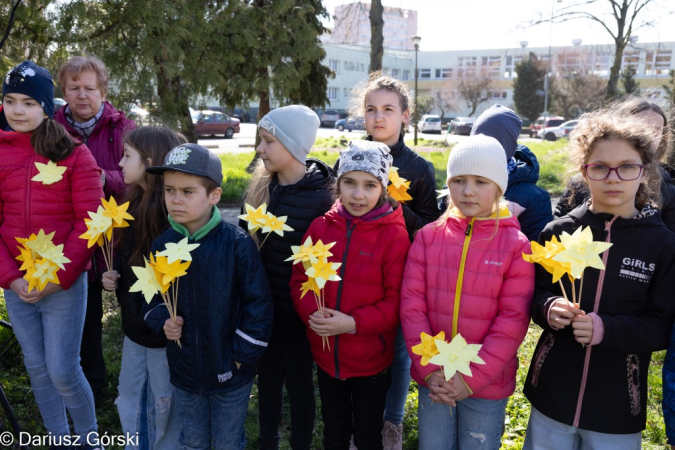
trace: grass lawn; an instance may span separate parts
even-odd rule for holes
[[[118,306],[113,296],[107,294],[104,299],[104,333],[103,344],[108,373],[107,386],[97,410],[100,431],[113,435],[120,434],[119,420],[114,402],[120,365],[123,337]],[[0,382],[24,430],[34,434],[45,434],[44,428],[30,388],[30,383],[22,363],[20,350],[18,348],[0,360]],[[507,407],[506,430],[502,442],[505,449],[521,449],[529,413],[529,404],[522,394],[522,387],[533,351],[540,332],[539,328],[532,325],[519,352],[520,365],[516,390]],[[564,185],[564,177],[568,168],[564,141],[530,143],[529,147],[537,156],[541,165],[539,184],[554,195],[562,193]],[[661,369],[665,352],[657,352],[649,370],[649,394],[647,430],[643,434],[643,449],[663,449],[665,440],[664,424],[661,415]],[[224,169],[223,202],[240,203],[248,180],[250,176],[245,169],[253,156],[253,152],[242,154],[221,154]],[[404,421],[404,449],[417,449],[417,389],[414,383],[410,387]],[[432,162],[436,170],[436,182],[439,189],[445,181],[447,157],[451,150],[446,147],[433,147],[433,141],[421,141],[417,151]],[[338,157],[337,147],[342,147],[345,142],[339,139],[319,141],[310,155],[320,159],[332,166]],[[254,385],[246,422],[248,442],[247,449],[257,449],[257,391]],[[282,439],[282,449],[288,449],[289,424],[289,410],[286,404],[281,427]],[[321,449],[322,425],[319,406],[312,449]],[[8,430],[9,425],[4,415],[0,412],[0,432]],[[2,293],[0,289],[0,318],[7,319]],[[0,327],[0,343],[8,333]],[[319,401],[318,388],[315,395]]]

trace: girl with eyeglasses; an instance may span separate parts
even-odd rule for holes
[[[658,160],[653,147],[657,131],[633,115],[623,114],[615,106],[584,115],[576,130],[569,136],[572,157],[590,191],[590,198],[567,215],[548,224],[539,237],[540,244],[583,227],[590,227],[594,240],[612,243],[611,247],[601,254],[606,269],[585,268],[582,289],[578,279],[573,285],[563,276],[564,289],[568,294],[581,292],[577,306],[565,300],[559,284],[552,282],[552,275],[537,264],[535,292],[532,307],[533,319],[543,330],[530,365],[524,391],[532,406],[524,449],[570,449],[585,448],[640,449],[641,431],[645,428],[648,369],[652,352],[667,347],[675,310],[672,294],[675,290],[675,236],[664,226],[659,209],[659,191]]]

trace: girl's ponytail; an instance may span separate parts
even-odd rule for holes
[[[57,162],[64,159],[70,155],[73,151],[75,144],[73,140],[64,127],[50,118],[45,118],[42,122],[31,134],[31,143],[36,153],[47,158],[52,161]]]

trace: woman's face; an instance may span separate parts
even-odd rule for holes
[[[81,123],[88,121],[97,114],[106,98],[101,92],[96,74],[92,71],[83,71],[76,80],[68,75],[65,85],[65,89],[63,93],[71,112],[73,118],[76,122]]]

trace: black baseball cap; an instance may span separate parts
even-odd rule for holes
[[[166,156],[163,165],[150,167],[145,170],[148,174],[161,175],[166,169],[203,177],[208,178],[215,182],[220,187],[223,181],[222,164],[219,158],[205,147],[192,143],[187,143],[176,147],[169,152]]]

